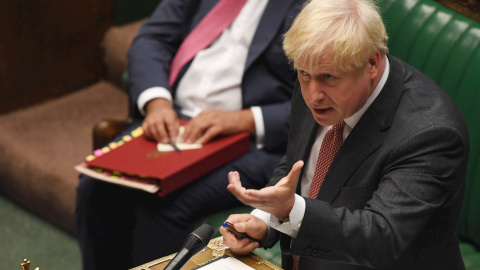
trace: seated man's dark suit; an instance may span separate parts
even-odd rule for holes
[[[291,239],[285,235],[281,236],[282,251],[301,256],[300,269],[330,270],[345,269],[368,269],[372,267],[391,270],[400,269],[464,269],[459,247],[457,224],[463,196],[465,171],[469,149],[469,137],[463,118],[453,102],[442,89],[427,77],[395,57],[388,56],[391,67],[388,79],[383,89],[343,143],[328,172],[316,200],[306,198],[306,211],[297,237],[291,246]],[[274,173],[271,184],[275,183],[289,172],[295,162],[307,158],[314,140],[318,125],[304,102],[298,86],[293,95],[290,133],[286,156]],[[291,256],[284,256],[284,266],[291,266]]]
[[[236,198],[226,190],[228,172],[234,170],[239,171],[245,176],[246,184],[249,188],[259,188],[265,185],[271,177],[273,171],[285,152],[290,115],[290,102],[294,86],[295,74],[289,65],[282,49],[283,35],[288,29],[299,10],[303,0],[271,0],[267,5],[254,36],[248,55],[242,81],[242,107],[260,106],[265,126],[265,139],[263,148],[258,150],[253,137],[249,153],[205,176],[191,184],[163,198],[140,191],[125,188],[95,180],[82,175],[77,189],[76,220],[84,269],[126,269],[178,251],[189,233],[193,230],[195,222],[209,214],[241,205]],[[129,53],[129,89],[131,93],[131,100],[136,116],[135,122],[125,133],[130,131],[141,124],[143,118],[136,108],[136,102],[142,91],[152,87],[163,87],[169,90],[175,100],[176,86],[188,67],[184,67],[176,83],[171,89],[168,85],[169,65],[182,41],[205,14],[216,4],[219,0],[163,0],[150,19],[141,29]]]

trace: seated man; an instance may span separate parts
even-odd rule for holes
[[[251,214],[233,215],[226,220],[234,224],[235,229],[271,245],[280,236],[284,269],[291,269],[426,269],[465,270],[460,252],[457,225],[462,201],[469,148],[469,135],[462,116],[453,101],[437,84],[414,68],[388,54],[386,29],[372,0],[312,0],[304,7],[285,36],[284,49],[297,71],[299,83],[293,94],[291,120],[287,151],[267,187],[257,191],[248,187],[249,178],[244,186],[242,172],[229,172],[229,190],[244,203],[257,208]],[[260,245],[256,242],[235,238],[233,234],[221,228],[224,239],[234,253],[245,254]]]
[[[84,269],[126,269],[178,251],[197,220],[209,214],[241,205],[239,201],[224,188],[228,185],[227,173],[232,170],[240,171],[245,177],[245,185],[251,188],[260,188],[267,183],[273,170],[285,153],[290,111],[290,105],[295,75],[290,67],[282,49],[283,36],[302,5],[304,0],[269,1],[265,0],[163,0],[146,24],[142,27],[129,52],[129,78],[131,99],[136,109],[136,121],[125,133],[141,125],[147,137],[160,142],[167,142],[169,137],[174,141],[177,135],[180,118],[191,119],[186,126],[182,141],[204,143],[219,135],[245,131],[251,133],[251,147],[248,153],[228,164],[163,198],[147,193],[110,184],[81,175],[77,190],[76,213],[76,222]],[[208,23],[208,18],[217,18],[214,26],[227,21],[225,29],[218,31],[211,44],[207,44],[193,53],[188,51],[214,30]],[[225,14],[234,14],[230,22],[221,16]],[[190,53],[194,60],[184,56],[184,52]],[[210,27],[206,31],[201,29],[201,25]],[[224,6],[231,10],[223,11]]]

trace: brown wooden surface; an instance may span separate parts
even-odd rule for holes
[[[454,10],[471,18],[480,22],[480,0],[437,0],[437,1],[450,8]]]
[[[231,252],[227,250],[222,250],[226,247],[222,243],[222,237],[221,236],[211,240],[205,251],[199,253],[190,260],[181,270],[190,270],[203,265],[216,259],[220,258],[224,255],[234,257],[249,266],[257,270],[281,270],[282,268],[254,254],[252,254],[245,256],[234,256]],[[147,263],[131,269],[129,270],[163,270],[167,266],[169,262],[176,255],[174,254],[168,256],[160,258],[151,262]]]
[[[75,1],[53,0],[16,0],[14,1],[0,1],[0,8],[0,114],[51,99],[76,90],[96,82],[99,78],[103,77],[102,52],[100,48],[100,43],[104,33],[109,26],[113,25],[113,0],[89,0]]]

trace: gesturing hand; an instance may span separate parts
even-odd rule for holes
[[[280,220],[284,220],[289,214],[294,204],[295,199],[294,196],[300,173],[304,163],[303,161],[297,161],[293,166],[291,171],[274,186],[265,187],[259,190],[247,189],[242,186],[238,172],[231,172],[228,174],[229,184],[227,188],[235,197],[245,204],[269,213]]]

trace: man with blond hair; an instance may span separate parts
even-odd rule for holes
[[[227,219],[239,231],[247,233],[267,247],[273,245],[280,237],[283,254],[283,267],[287,269],[444,269],[465,269],[460,253],[457,225],[463,195],[465,171],[469,149],[468,133],[462,117],[454,103],[439,86],[411,66],[388,54],[386,29],[373,1],[359,0],[311,0],[298,15],[284,39],[284,49],[297,72],[298,82],[292,100],[291,121],[287,151],[267,187],[260,190],[243,188],[239,172],[230,172],[228,189],[241,201],[256,208],[251,214],[232,215]],[[245,254],[260,246],[259,242],[238,238],[221,227],[225,242],[236,254]]]

